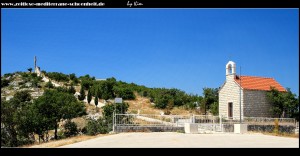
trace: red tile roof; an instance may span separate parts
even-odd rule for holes
[[[237,76],[236,75],[235,80],[239,85],[241,81],[241,85],[243,89],[254,90],[261,90],[268,91],[270,90],[270,86],[274,87],[280,91],[286,91],[275,79],[271,78],[260,77],[252,76],[241,76],[241,80],[239,78],[239,76]]]

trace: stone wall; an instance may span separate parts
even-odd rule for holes
[[[270,112],[271,106],[272,105],[268,103],[266,95],[266,91],[252,90],[244,90],[244,96],[243,98],[245,103],[244,104],[244,115],[248,117],[272,117],[272,113]]]
[[[235,119],[239,119],[240,115],[240,89],[239,85],[235,82],[234,77],[236,75],[227,75],[225,84],[223,85],[219,92],[219,114],[226,118],[228,117],[228,103],[231,102],[233,103],[233,118]],[[242,97],[243,97],[243,89],[241,93]],[[243,116],[243,111],[242,112],[242,118]],[[243,110],[243,105],[242,104],[242,108]],[[242,100],[243,103],[243,98]]]
[[[222,124],[223,127],[222,128],[223,132],[234,132],[234,124]]]
[[[177,132],[179,131],[184,132],[184,127],[180,127],[164,126],[116,126],[115,128],[115,132],[119,133],[122,132]]]
[[[248,131],[257,132],[270,132],[270,133],[274,131],[274,127],[276,126],[272,125],[258,125],[248,124],[247,127]],[[287,133],[291,134],[295,133],[295,131],[296,127],[292,125],[279,125],[278,131],[281,133]],[[234,124],[223,124],[223,132],[234,132]]]
[[[248,131],[263,132],[272,132],[274,131],[274,127],[276,126],[272,125],[248,125]],[[287,133],[291,134],[295,133],[295,128],[297,127],[290,125],[279,125],[278,130],[281,133]]]

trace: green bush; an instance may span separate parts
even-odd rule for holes
[[[74,87],[72,86],[70,86],[70,88],[68,90],[69,93],[74,94],[75,94],[76,91]]]
[[[69,89],[67,87],[63,87],[59,86],[60,87],[56,87],[55,89],[60,92],[69,93]]]
[[[54,88],[54,86],[51,81],[48,81],[45,85],[46,88]]]
[[[65,139],[66,137],[64,131],[61,130],[57,132],[58,139]]]
[[[69,120],[65,123],[64,127],[65,131],[64,130],[64,135],[67,137],[74,136],[78,134],[78,131],[76,123]]]
[[[15,74],[13,73],[7,73],[3,75],[3,77],[8,78],[6,77],[12,76]]]
[[[97,121],[95,120],[89,120],[86,127],[86,134],[89,135],[97,135],[99,130]]]
[[[64,73],[54,72],[47,72],[49,73],[45,73],[47,77],[50,77],[48,78],[53,79],[60,82],[62,81],[65,82],[69,81],[69,75],[63,74]]]
[[[4,87],[8,86],[10,81],[5,79],[1,79],[1,88]]]
[[[107,133],[111,130],[113,130],[110,127],[109,123],[104,118],[100,118],[97,120],[92,120],[92,119],[88,121],[87,126],[81,131],[84,133],[88,135],[107,134],[105,133]]]
[[[110,130],[110,129],[105,119],[104,118],[100,118],[96,121],[98,121],[99,128],[98,126],[99,130],[100,135],[101,134],[105,134],[109,132]]]

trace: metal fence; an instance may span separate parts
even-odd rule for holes
[[[240,120],[235,120],[222,118],[221,116],[203,115],[166,115],[144,114],[114,114],[113,121],[113,127],[118,126],[131,126],[129,127],[136,126],[155,126],[159,127],[163,126],[180,127],[184,127],[185,123],[191,123],[198,124],[198,128],[199,132],[203,131],[207,132],[208,131],[233,132],[233,124],[240,123]],[[291,126],[296,127],[296,120],[293,118],[276,118],[254,117],[244,117],[241,123],[245,123],[249,125],[262,126],[273,126],[277,123],[281,126]]]
[[[187,122],[187,121],[189,118],[189,116],[181,116],[167,115],[163,115],[145,114],[115,114],[114,117],[114,125],[119,126],[178,126],[179,122]]]
[[[221,119],[217,116],[203,115],[165,115],[145,114],[115,114],[114,117],[114,124],[120,126],[147,126],[151,125],[156,126],[176,126],[183,127],[185,123],[201,123],[205,124],[212,123],[219,123],[219,119]]]

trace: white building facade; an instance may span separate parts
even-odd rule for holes
[[[219,91],[219,113],[223,118],[239,120],[240,116],[240,107],[241,109],[241,117],[272,117],[271,110],[271,104],[267,102],[266,92],[269,91],[271,86],[274,87],[280,91],[286,91],[277,81],[272,78],[259,77],[255,76],[236,76],[236,64],[230,60],[226,65],[226,81],[221,87]]]

